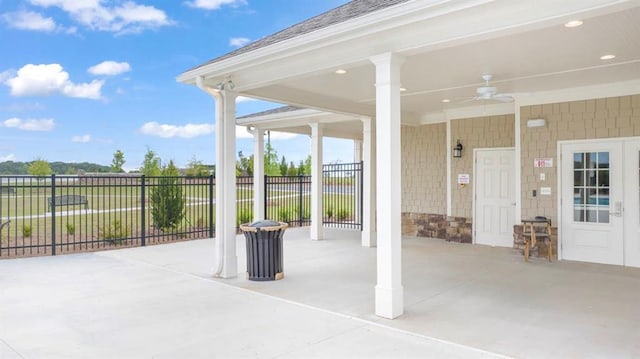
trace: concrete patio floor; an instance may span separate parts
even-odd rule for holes
[[[357,238],[330,233],[325,241],[308,241],[308,228],[289,229],[285,236],[285,279],[274,282],[250,282],[242,276],[227,280],[210,278],[214,259],[213,239],[95,253],[0,261],[0,358],[99,357],[486,357],[503,355],[527,358],[572,357],[640,357],[640,269],[535,259],[527,264],[511,249],[456,244],[432,239],[404,238],[403,243],[403,280],[405,292],[405,315],[393,321],[374,316],[375,249],[361,247]],[[239,272],[244,273],[244,239],[238,236]]]

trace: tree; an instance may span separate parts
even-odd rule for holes
[[[286,174],[288,176],[297,176],[298,174],[298,170],[295,165],[293,161],[291,161],[288,167]]]
[[[285,158],[283,154],[279,167],[280,171],[280,175],[285,176],[287,175],[288,167],[288,166]]]
[[[252,176],[253,174],[254,160],[254,155],[248,156],[250,157],[245,157],[242,152],[243,151],[239,151],[238,156],[239,158],[237,162],[237,169],[239,173],[239,175],[248,176]]]
[[[125,161],[123,152],[121,150],[117,150],[113,155],[113,157],[111,165],[111,172],[120,173],[125,171],[121,167],[127,162]]]
[[[36,176],[47,176],[53,172],[49,163],[49,162],[41,158],[38,158],[29,164],[27,168],[27,172],[31,175]]]
[[[305,175],[311,175],[311,164],[312,160],[311,159],[311,155],[308,155],[304,162],[302,173]]]
[[[195,156],[194,155],[187,165],[186,174],[187,177],[201,177],[206,176],[210,173],[209,172],[202,162],[197,160]]]
[[[180,173],[171,160],[168,165],[161,170],[161,177],[158,182],[158,186],[154,186],[151,192],[150,202],[152,207],[151,212],[154,226],[164,231],[173,230],[178,227],[185,217],[186,202],[181,184]]]
[[[146,176],[157,176],[161,175],[160,160],[157,156],[155,152],[148,148],[147,147],[147,151],[144,157],[143,165],[140,172]]]
[[[281,174],[277,152],[273,148],[270,143],[267,143],[265,150],[264,159],[264,171],[266,175],[271,176],[278,176]]]

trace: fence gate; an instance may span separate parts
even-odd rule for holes
[[[362,162],[343,164],[323,164],[323,225],[335,228],[341,228],[362,229]],[[311,191],[311,176],[265,176],[265,197],[264,201],[265,211],[265,217],[288,223],[292,226],[303,226],[310,225]]]

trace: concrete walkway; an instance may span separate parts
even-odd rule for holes
[[[395,357],[399,358],[422,357],[491,357],[495,355],[464,346],[442,341],[377,323],[241,288],[210,278],[214,244],[211,239],[172,244],[95,253],[9,260],[0,261],[0,358],[151,358],[238,357],[283,358],[306,357]]]

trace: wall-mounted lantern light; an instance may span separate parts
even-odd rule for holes
[[[463,145],[461,144],[459,139],[458,139],[456,144],[453,149],[453,156],[454,158],[458,158],[462,157]]]

